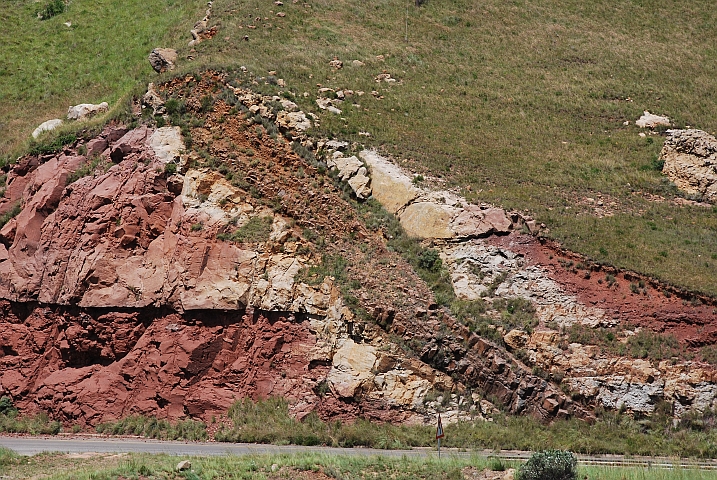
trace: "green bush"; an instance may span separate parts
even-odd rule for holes
[[[549,450],[534,453],[529,459],[519,470],[519,480],[573,480],[577,478],[577,460],[574,454],[568,451],[556,450]]]
[[[63,0],[50,0],[44,7],[38,10],[37,14],[38,18],[42,20],[46,20],[65,12],[67,6]]]
[[[4,397],[0,397],[0,415],[8,415],[17,413],[17,409],[14,407],[13,402],[11,398],[7,396],[2,396]]]
[[[177,164],[173,162],[169,162],[165,165],[164,169],[164,173],[168,176],[175,174],[177,171]]]

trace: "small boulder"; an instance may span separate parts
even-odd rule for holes
[[[717,139],[704,131],[692,129],[693,130],[669,130],[659,157],[664,162],[663,173],[682,191],[712,203],[717,203]]]
[[[185,471],[191,469],[191,462],[188,460],[183,460],[178,463],[176,467],[177,471]]]
[[[636,121],[636,125],[643,128],[649,128],[653,129],[659,126],[670,126],[671,123],[669,117],[652,114],[649,111],[645,110],[642,116]]]
[[[358,171],[348,182],[349,186],[351,187],[355,194],[358,199],[363,200],[367,199],[371,194],[371,189],[369,185],[370,179],[367,174],[366,168],[362,166]]]
[[[68,110],[67,117],[68,120],[84,120],[97,114],[107,112],[109,107],[107,102],[103,102],[97,105],[93,104],[79,104],[74,106],[70,106]]]
[[[53,130],[62,124],[63,121],[60,119],[53,119],[44,122],[41,124],[33,131],[32,136],[35,139],[39,137],[42,133]]]
[[[149,55],[149,61],[153,69],[158,73],[162,73],[168,70],[172,70],[175,68],[175,64],[178,55],[176,50],[165,48],[155,48]]]
[[[503,339],[507,347],[512,350],[516,350],[524,347],[527,343],[530,337],[527,332],[517,329],[513,329],[506,334]]]
[[[279,127],[285,130],[291,130],[303,132],[310,128],[311,128],[311,122],[302,111],[292,112],[280,111],[277,116],[276,122]]]

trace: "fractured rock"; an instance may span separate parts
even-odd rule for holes
[[[452,220],[449,228],[459,237],[480,237],[495,234],[504,234],[509,233],[512,229],[512,222],[503,209],[492,207],[484,208],[474,205],[469,205]]]
[[[693,129],[689,130],[669,130],[659,157],[664,161],[663,173],[681,190],[689,194],[698,196],[707,201],[713,203],[717,202],[717,138],[703,131]]]
[[[150,146],[159,160],[165,163],[178,160],[181,154],[185,149],[180,127],[176,126],[160,127],[150,135],[149,142]]]
[[[401,171],[401,169],[386,159],[380,156],[377,152],[369,150],[365,150],[359,153],[360,158],[368,165],[370,172],[373,197],[379,202],[391,213],[396,214],[408,204],[418,197],[420,192],[412,183],[411,179]]]
[[[149,82],[147,92],[143,95],[142,100],[143,106],[149,107],[153,109],[153,115],[162,115],[166,113],[165,103],[155,89],[154,83]]]
[[[451,218],[459,212],[455,207],[428,202],[416,202],[407,206],[400,216],[401,224],[409,236],[419,238],[453,238],[453,233],[450,228]]]
[[[312,127],[311,122],[302,111],[294,112],[280,111],[277,115],[276,123],[281,129],[292,130],[303,132]]]
[[[352,156],[350,157],[338,157],[327,160],[327,165],[331,168],[336,168],[342,181],[346,181],[356,174],[363,164],[356,156]]]
[[[154,48],[148,58],[153,69],[158,73],[162,73],[168,70],[173,70],[175,67],[175,63],[177,59],[178,55],[176,50],[167,48]]]

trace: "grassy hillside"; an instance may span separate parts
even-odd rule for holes
[[[15,0],[4,4],[0,11],[0,21],[3,26],[3,47],[0,51],[0,156],[15,151],[39,124],[51,118],[64,118],[70,105],[107,101],[112,104],[150,74],[154,73],[146,58],[154,47],[170,44],[185,46],[190,39],[189,30],[197,19],[203,17],[205,1],[159,0],[150,3],[137,0],[116,1],[112,0],[71,0],[66,11],[46,20],[38,19],[36,13],[52,0]]]
[[[717,209],[675,204],[675,189],[660,175],[657,159],[663,140],[659,135],[640,137],[634,123],[644,110],[670,116],[679,125],[717,131],[717,61],[717,12],[707,0],[690,2],[639,0],[539,0],[429,1],[417,8],[412,1],[349,2],[345,0],[286,1],[281,7],[268,0],[215,1],[214,19],[220,27],[218,36],[197,46],[197,61],[182,68],[243,65],[262,77],[275,70],[304,110],[320,112],[314,101],[319,86],[365,91],[341,104],[342,115],[323,114],[318,133],[361,141],[408,160],[405,165],[455,187],[471,199],[529,211],[550,228],[549,235],[596,260],[646,273],[685,287],[715,295],[717,291]],[[40,122],[66,109],[72,78],[61,77],[64,63],[48,56],[53,50],[41,47],[69,34],[63,25],[72,15],[40,22],[27,17],[34,4],[26,0],[10,10],[13,18],[3,18],[12,30],[11,56],[26,58],[30,43],[41,64],[28,77],[4,67],[0,93],[17,100],[0,103],[0,121],[26,136]],[[153,78],[144,57],[161,36],[186,46],[187,2],[161,1],[162,8],[143,11],[143,3],[72,0],[70,11],[95,11],[87,17],[105,23],[111,8],[133,18],[155,15],[162,20],[137,22],[133,47],[116,50],[113,57],[129,66],[119,69],[82,59],[91,79],[73,93],[88,101],[112,100],[138,80]],[[116,44],[117,29],[87,26],[71,31],[88,55],[97,55],[91,46]],[[400,81],[392,84],[374,81],[384,71]],[[611,216],[599,217],[594,213],[599,201]],[[328,64],[336,56],[345,63],[339,71]],[[17,143],[11,137],[0,148]],[[190,2],[200,12],[200,2]],[[366,65],[352,66],[353,59]]]

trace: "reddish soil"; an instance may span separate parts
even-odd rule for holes
[[[717,308],[714,299],[698,296],[635,273],[592,263],[552,242],[530,236],[515,233],[504,237],[493,236],[489,241],[493,244],[507,248],[524,255],[529,264],[542,266],[552,279],[563,286],[566,291],[575,295],[583,303],[606,310],[607,314],[623,325],[648,328],[656,332],[672,335],[685,345],[694,348],[717,342]],[[612,275],[616,281],[611,286],[606,279],[607,275]],[[641,280],[645,287],[639,287]]]

